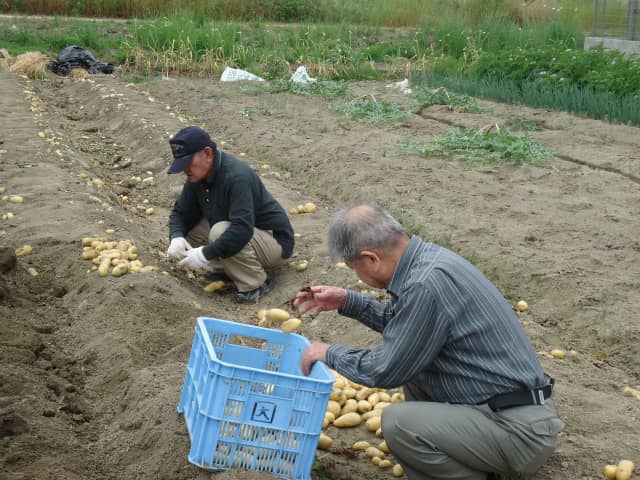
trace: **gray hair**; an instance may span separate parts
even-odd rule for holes
[[[386,211],[376,204],[370,205],[361,205],[342,210],[333,217],[329,227],[329,251],[332,259],[350,261],[356,260],[365,249],[382,251],[392,247],[405,232],[401,224]]]

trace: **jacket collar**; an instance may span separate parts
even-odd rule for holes
[[[216,149],[216,155],[214,159],[213,164],[211,171],[207,177],[203,182],[209,185],[213,185],[218,171],[219,171],[222,164],[222,152]]]
[[[409,274],[412,262],[415,255],[422,242],[420,238],[414,235],[413,235],[401,256],[393,275],[390,283],[387,289],[387,291],[397,297],[398,297]]]

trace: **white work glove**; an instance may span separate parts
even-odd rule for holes
[[[187,251],[185,257],[177,264],[180,266],[185,268],[196,269],[202,269],[208,267],[209,263],[209,260],[207,260],[203,253],[203,247],[199,247],[197,248],[193,248]]]
[[[171,258],[177,259],[179,260],[184,258],[189,250],[193,249],[186,239],[182,237],[177,237],[172,239],[169,246],[167,251],[167,255]]]

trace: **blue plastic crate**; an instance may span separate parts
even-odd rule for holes
[[[207,317],[199,317],[178,409],[184,416],[191,442],[189,461],[203,468],[214,470],[225,470],[233,467],[269,472],[278,477],[290,479],[308,479],[330,394],[335,378],[322,362],[316,362],[309,376],[303,376],[300,367],[302,354],[309,345],[307,338],[299,335]]]

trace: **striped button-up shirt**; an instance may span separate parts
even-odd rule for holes
[[[546,385],[548,381],[526,334],[512,308],[499,291],[478,269],[458,255],[440,246],[422,241],[419,237],[413,236],[401,257],[388,288],[389,300],[381,303],[367,295],[349,291],[341,314],[356,319],[373,330],[383,333],[383,342],[373,349],[355,349],[337,343],[330,346],[326,356],[326,363],[349,379],[366,386],[392,388],[408,383],[420,383],[430,391],[433,401],[472,404],[482,403],[494,395]]]

